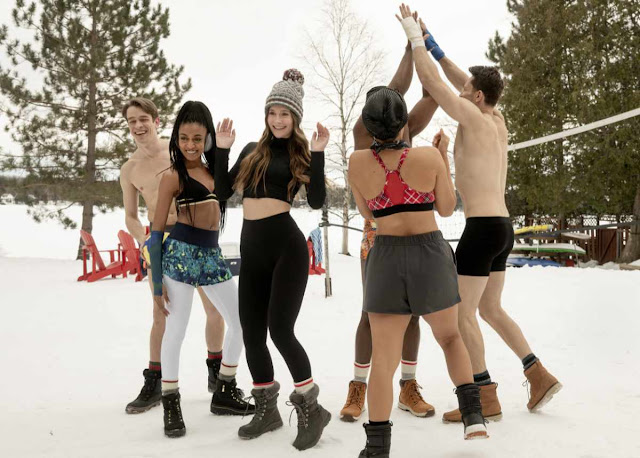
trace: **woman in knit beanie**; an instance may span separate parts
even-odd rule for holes
[[[265,102],[265,129],[259,141],[247,144],[233,167],[228,171],[229,149],[236,138],[231,120],[226,119],[218,128],[216,137],[215,172],[216,192],[221,200],[226,200],[237,190],[242,190],[244,219],[241,237],[241,267],[239,285],[240,315],[248,363],[254,382],[252,393],[256,404],[256,413],[250,423],[238,429],[240,438],[252,439],[283,425],[277,406],[279,383],[275,380],[271,357],[266,344],[267,329],[273,342],[285,360],[293,378],[295,389],[289,398],[298,415],[298,434],[293,444],[299,451],[315,446],[331,416],[317,401],[319,388],[313,381],[309,359],[304,349],[294,334],[294,326],[301,307],[308,277],[309,256],[305,238],[290,215],[291,204],[301,186],[305,185],[308,204],[315,209],[321,208],[325,199],[324,151],[329,139],[329,131],[318,123],[310,144],[300,126],[303,115],[304,77],[297,69],[285,71],[283,79],[274,85]]]

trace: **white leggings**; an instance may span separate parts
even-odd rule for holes
[[[163,274],[163,282],[166,287],[169,299],[167,308],[170,313],[166,320],[166,327],[162,342],[161,355],[162,379],[166,381],[178,381],[180,352],[185,335],[190,315],[195,287],[191,285],[174,280]],[[222,364],[232,367],[237,366],[243,349],[243,337],[238,308],[238,291],[235,283],[232,279],[227,281],[213,285],[201,286],[202,289],[222,316],[228,327],[224,340]]]

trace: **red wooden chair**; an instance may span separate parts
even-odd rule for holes
[[[83,275],[79,276],[77,281],[84,281],[93,282],[110,275],[113,279],[118,275],[122,275],[126,272],[123,271],[122,252],[119,248],[114,250],[98,250],[92,235],[82,229],[80,232],[84,244],[82,248],[83,256]],[[109,252],[110,263],[106,266],[100,254],[102,252]],[[92,267],[90,272],[87,271],[87,255],[91,255]]]
[[[308,246],[310,262],[309,271],[309,275],[320,275],[326,272],[321,263],[316,262],[315,252],[313,248],[313,243],[310,238],[307,241],[307,246]]]
[[[121,229],[118,233],[118,237],[122,250],[122,260],[123,276],[126,278],[128,273],[136,276],[135,281],[141,281],[143,278],[140,262],[140,250],[136,247],[136,243],[133,237],[127,232]]]

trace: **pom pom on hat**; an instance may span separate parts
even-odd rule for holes
[[[282,79],[285,81],[290,81],[298,83],[298,84],[303,85],[305,80],[303,74],[298,70],[294,68],[285,71]]]
[[[304,83],[304,76],[299,70],[291,68],[285,71],[282,80],[275,84],[266,100],[265,109],[265,114],[267,114],[270,107],[274,105],[282,105],[289,109],[301,122],[303,115],[303,106],[302,102],[304,95],[304,91],[302,87]]]

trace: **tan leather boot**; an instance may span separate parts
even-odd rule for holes
[[[523,372],[530,387],[529,400],[527,407],[531,412],[535,412],[545,405],[562,388],[562,384],[544,368],[539,360]]]
[[[432,417],[435,413],[435,408],[424,400],[420,392],[420,387],[415,379],[410,380],[400,380],[401,391],[399,397],[398,408],[405,411],[408,411],[415,416],[420,417]]]
[[[355,381],[350,381],[349,387],[348,398],[343,408],[340,413],[340,420],[347,422],[353,422],[357,421],[365,410],[364,406],[366,395],[366,383]]]
[[[480,390],[480,399],[482,407],[482,414],[486,420],[497,421],[502,418],[501,406],[497,396],[497,383],[490,383],[492,384],[479,386]],[[443,416],[443,422],[448,423],[456,423],[462,421],[462,416],[459,409],[455,409],[455,410],[447,412]]]

